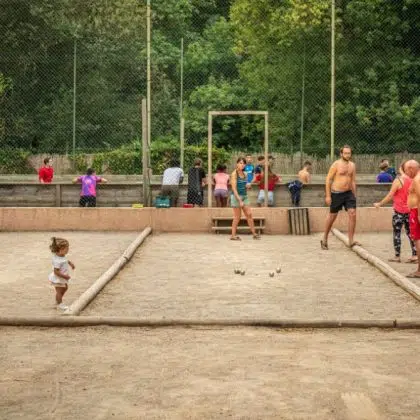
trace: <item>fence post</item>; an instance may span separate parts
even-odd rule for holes
[[[148,132],[147,107],[147,103],[146,99],[142,99],[142,167],[143,189],[143,206],[150,206],[149,189],[150,191],[149,182],[149,172],[148,168],[149,164],[149,151]]]

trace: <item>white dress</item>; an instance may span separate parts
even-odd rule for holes
[[[54,272],[54,269],[59,269],[60,272],[66,275],[69,275],[69,266],[68,261],[66,257],[62,257],[55,254],[53,254],[52,261],[53,270],[49,275],[49,280],[52,284],[53,285],[67,285],[68,282],[69,281],[61,277],[56,276]]]

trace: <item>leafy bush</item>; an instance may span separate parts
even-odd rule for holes
[[[98,172],[120,175],[142,174],[142,152],[137,142],[132,145],[105,152],[101,152],[91,155],[81,154],[77,154],[73,160],[76,172],[85,172],[90,165]],[[152,143],[150,152],[151,156],[151,166],[154,174],[161,174],[169,166],[171,161],[175,159],[179,161],[180,157],[180,143],[172,138],[160,138]],[[189,145],[185,147],[184,156],[184,168],[187,169],[192,166],[195,158],[199,158],[203,160],[203,166],[207,168],[208,152],[207,146],[203,144],[198,146]],[[219,163],[227,163],[230,159],[230,153],[222,149],[214,147],[213,150],[213,171]]]
[[[29,151],[18,149],[2,149],[0,152],[0,174],[34,174],[34,168],[30,164],[28,159],[30,155]]]

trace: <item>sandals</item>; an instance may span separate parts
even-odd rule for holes
[[[328,247],[328,243],[325,241],[321,240],[320,242],[322,251],[323,250],[327,250],[329,249]]]
[[[235,241],[241,241],[241,238],[238,236],[232,236],[230,239],[230,240]],[[258,234],[254,235],[253,234],[253,239],[256,240],[260,240],[261,238],[262,237]]]

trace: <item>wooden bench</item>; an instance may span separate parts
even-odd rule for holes
[[[226,232],[231,232],[231,228],[233,217],[212,217],[212,231],[216,233]],[[265,228],[265,217],[257,217],[253,216],[256,232],[262,234]],[[240,231],[250,232],[250,228],[247,224],[246,218],[241,218],[238,226],[237,230]]]

